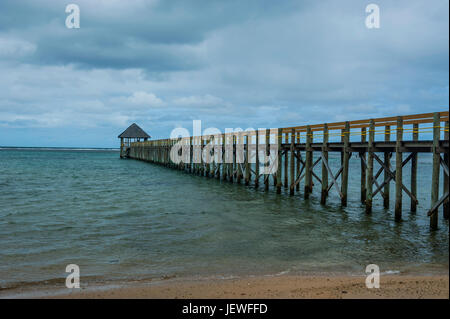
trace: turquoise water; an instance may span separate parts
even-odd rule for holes
[[[341,208],[335,191],[331,190],[327,206],[320,206],[320,189],[316,187],[310,200],[304,201],[301,193],[291,197],[284,193],[278,196],[274,191],[266,192],[249,187],[197,176],[134,160],[120,160],[118,152],[112,151],[28,150],[0,150],[0,288],[51,283],[64,285],[66,264],[80,265],[82,284],[174,277],[221,277],[264,274],[295,273],[335,273],[364,274],[365,266],[372,263],[378,264],[382,272],[421,273],[448,272],[448,251],[449,247],[448,224],[439,212],[439,230],[431,233],[426,215],[430,196],[431,155],[425,154],[419,156],[419,205],[417,215],[408,211],[410,201],[405,193],[403,220],[400,224],[394,221],[393,210],[383,210],[381,197],[377,196],[372,215],[366,215],[359,199],[359,159],[355,156],[351,159],[348,208]],[[407,165],[404,172],[406,186],[409,182]]]

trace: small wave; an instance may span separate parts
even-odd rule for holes
[[[282,276],[287,274],[291,272],[290,270],[284,270],[286,271],[282,271],[274,274],[269,274],[263,275],[266,277],[273,277]]]

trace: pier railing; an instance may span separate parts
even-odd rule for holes
[[[265,190],[269,190],[271,183],[279,194],[284,186],[291,196],[300,191],[300,182],[304,183],[303,197],[308,199],[313,190],[315,180],[321,187],[321,203],[325,204],[332,187],[339,196],[343,207],[347,205],[349,166],[349,160],[354,154],[360,156],[361,186],[360,197],[365,206],[366,213],[371,213],[373,199],[378,193],[382,196],[385,209],[389,207],[391,181],[395,187],[395,203],[394,212],[396,220],[401,220],[403,208],[403,194],[410,198],[410,212],[417,211],[417,185],[418,153],[431,153],[433,157],[432,171],[430,184],[431,206],[427,213],[430,218],[430,227],[435,230],[438,226],[438,208],[443,205],[444,218],[448,219],[449,200],[448,187],[449,111],[431,113],[299,126],[281,128],[238,131],[227,133],[190,136],[131,143],[128,157],[160,164],[199,175],[250,185],[252,179],[254,187],[259,187],[259,183],[263,181]],[[339,167],[332,167],[328,159],[328,152],[338,152],[342,155]],[[410,185],[404,185],[402,176],[404,166],[410,162],[411,178]],[[439,197],[439,179],[441,166],[444,180],[442,196]],[[313,170],[320,162],[321,172],[320,176]],[[395,167],[391,167],[391,159],[395,153]],[[380,164],[375,172],[374,162]]]

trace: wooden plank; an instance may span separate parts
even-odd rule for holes
[[[422,114],[407,115],[403,116],[404,121],[404,125],[408,124],[421,123],[433,123],[433,113],[424,113]],[[396,126],[397,117],[383,117],[373,119],[375,127],[379,127],[388,125],[391,126]],[[358,120],[350,121],[350,128],[369,128],[371,119],[365,119],[363,120]],[[328,130],[341,129],[345,129],[345,122],[336,122],[334,123],[328,123]],[[304,125],[305,126],[294,126],[283,128],[283,133],[291,131],[293,127],[297,131],[306,132],[308,126]],[[448,110],[444,112],[440,112],[441,121],[448,121],[449,114]],[[323,130],[323,124],[318,124],[314,125],[310,125],[312,131],[319,131]]]

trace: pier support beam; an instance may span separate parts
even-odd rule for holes
[[[390,184],[388,180],[390,176],[388,170],[384,169],[384,178],[385,184],[383,194],[383,205],[385,209],[389,209],[390,197]],[[384,161],[385,167],[386,167],[390,169],[390,152],[384,152]],[[389,142],[390,140],[390,126],[385,126],[385,142]]]
[[[325,204],[326,203],[326,199],[328,195],[328,171],[326,165],[328,161],[328,145],[329,137],[328,130],[328,126],[325,122],[323,130],[323,137],[322,154],[323,158],[322,159],[322,181],[321,200],[321,204]]]
[[[374,150],[374,135],[375,131],[374,120],[370,120],[369,132],[368,145],[368,154],[366,180],[366,206],[365,208],[366,214],[370,214],[372,212],[373,190],[373,168],[374,158],[373,154]]]
[[[236,141],[236,137],[233,132],[233,134],[230,137],[230,144],[231,142],[230,148],[231,156],[231,160],[229,168],[229,180],[232,184],[234,181],[236,176],[235,171],[236,163],[236,159],[235,155],[236,155],[235,151]]]
[[[277,179],[276,190],[277,194],[280,194],[281,192],[281,181],[282,161],[282,130],[278,128],[277,137],[278,150],[277,157]]]
[[[305,181],[304,194],[304,198],[307,199],[309,198],[309,195],[312,191],[312,165],[313,157],[311,145],[313,139],[311,127],[308,124],[307,128],[306,139],[306,149],[305,170]]]
[[[189,140],[190,153],[189,168],[188,166],[189,172],[190,173],[194,172],[193,171],[193,152],[194,154],[193,147],[193,137],[191,136]]]
[[[417,197],[417,167],[418,155],[419,154],[415,153],[412,155],[411,162],[411,193],[416,199]],[[412,132],[413,141],[418,141],[419,139],[419,125],[417,124],[413,124],[413,134]],[[412,199],[411,200],[411,212],[415,213],[417,210],[417,202]]]
[[[349,122],[345,122],[345,128],[343,132],[343,140],[344,144],[343,157],[343,166],[341,186],[341,194],[342,192],[341,204],[343,207],[347,206],[348,186],[349,161],[350,155],[349,147],[350,133],[350,126]]]
[[[360,184],[361,185],[360,196],[361,203],[365,203],[366,199],[366,168],[365,164],[366,160],[366,154],[365,152],[361,152],[359,153],[360,159],[361,175]],[[361,129],[361,142],[364,143],[366,142],[366,128],[364,127],[362,128]]]
[[[397,221],[401,220],[402,214],[402,185],[403,181],[402,176],[402,152],[403,130],[403,119],[400,115],[398,118],[397,116],[396,139],[396,162],[395,185],[395,220]]]
[[[209,177],[210,171],[210,164],[211,150],[208,146],[209,143],[211,143],[211,138],[210,136],[208,140],[201,139],[203,140],[203,150],[207,149],[205,150],[207,151],[206,153],[204,165],[205,174],[204,175],[205,177]],[[204,151],[202,151],[202,158],[203,160],[203,155]]]
[[[221,143],[220,135],[218,134],[214,136],[215,143],[217,148],[215,152],[216,170],[215,177],[220,180],[221,176],[221,165],[223,165],[222,159],[223,149]]]
[[[243,176],[242,168],[244,152],[243,154],[243,144],[244,146],[243,139],[243,133],[239,132],[237,137],[236,148],[236,156],[235,154],[236,163],[237,183],[240,184]]]
[[[260,171],[259,169],[260,165],[259,160],[259,132],[257,129],[256,133],[255,152],[255,188],[258,188],[259,184]]]
[[[222,134],[222,179],[225,180],[227,179],[227,153],[228,155],[227,143],[225,134]]]
[[[290,140],[290,170],[289,174],[290,180],[290,196],[294,195],[295,187],[294,188],[295,171],[294,173],[295,165],[295,129],[291,129]]]
[[[286,149],[284,159],[284,188],[287,188],[288,186],[288,152]],[[285,143],[288,144],[289,140],[289,134],[287,133],[285,133]],[[281,174],[280,177],[281,179]]]
[[[300,150],[299,150],[297,151],[296,152],[296,156],[297,160],[296,161],[296,172],[295,176],[298,177],[300,173],[300,163],[301,165],[300,158]],[[299,144],[300,144],[300,132],[297,132],[296,135],[296,143]],[[296,186],[296,191],[298,192],[300,189],[300,183],[297,183]]]
[[[443,193],[445,194],[449,192],[449,177],[448,173],[444,169],[443,171],[444,176],[443,174],[444,181],[443,188],[444,188]],[[444,201],[443,206],[443,214],[444,218],[448,220],[449,218],[449,200],[448,198]],[[449,141],[449,121],[445,122],[444,135],[444,140]],[[444,163],[449,169],[449,149],[447,149],[444,154]]]
[[[265,136],[266,140],[266,143],[265,148],[266,146],[265,153],[266,157],[265,158],[265,165],[267,166],[269,162],[270,150],[270,130],[266,128],[266,132]],[[266,174],[264,174],[264,183],[265,191],[268,191],[269,189],[269,185],[270,173]],[[279,162],[279,166],[281,169],[281,165]],[[265,173],[267,173],[267,169],[266,168]]]
[[[245,157],[245,185],[247,186],[249,185],[251,173],[250,172],[250,155],[251,153],[249,149],[251,144],[251,137],[248,132],[245,137],[246,138]]]
[[[439,113],[433,113],[433,150],[432,173],[431,198],[431,208],[438,202],[439,198],[439,182],[440,158],[440,154],[438,150],[439,145],[440,131],[440,117]],[[430,228],[435,231],[438,227],[438,215],[437,210],[431,212],[430,221]]]

